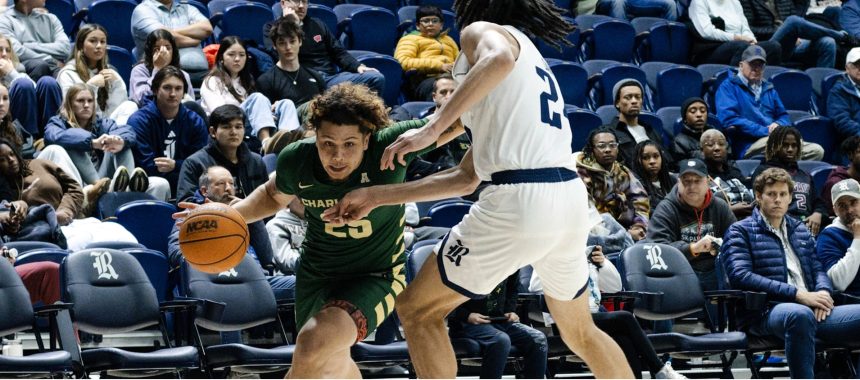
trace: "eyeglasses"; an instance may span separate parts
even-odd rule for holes
[[[426,17],[419,20],[419,23],[424,24],[430,25],[441,24],[442,20],[436,17]]]
[[[594,146],[598,150],[616,149],[618,147],[618,143],[616,142],[612,142],[614,143],[601,143]]]

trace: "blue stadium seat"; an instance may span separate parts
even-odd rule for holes
[[[400,0],[346,0],[346,3],[357,4],[362,4],[371,6],[376,7],[384,8],[396,13],[400,5]]]
[[[277,163],[277,154],[271,153],[264,155],[262,158],[267,170],[267,173],[271,174],[271,173],[275,171]]]
[[[99,241],[97,242],[90,242],[85,245],[85,249],[100,248],[104,248],[122,250],[136,248],[146,249],[142,244],[130,242],[120,241]]]
[[[292,361],[294,345],[289,345],[279,311],[286,311],[286,307],[280,307],[277,303],[275,296],[259,265],[250,255],[246,255],[240,264],[231,270],[216,274],[210,274],[198,271],[184,262],[182,268],[182,295],[225,305],[215,318],[204,313],[195,320],[196,324],[209,330],[224,332],[242,330],[275,321],[284,344],[272,348],[268,348],[238,343],[229,343],[206,346],[205,365],[209,371],[226,368],[239,373],[264,373],[285,370]]]
[[[700,97],[702,94],[702,89],[703,77],[699,72],[690,66],[680,65],[664,62],[646,62],[639,66],[645,72],[648,84],[654,94],[652,101],[657,109],[664,107],[675,106],[679,106],[687,99],[691,97]]]
[[[623,80],[630,79],[634,79],[640,82],[643,86],[647,86],[647,81],[645,73],[638,67],[631,64],[618,64],[618,65],[607,67],[601,70],[601,76],[592,84],[593,102],[596,106],[609,105],[614,103],[612,91],[616,83]],[[651,106],[647,91],[643,95],[643,110],[650,110]]]
[[[170,265],[167,256],[161,252],[141,247],[136,247],[132,248],[125,248],[121,250],[133,256],[142,267],[155,291],[159,302],[165,301],[172,294],[172,289],[169,289],[169,277]]]
[[[403,75],[402,68],[399,62],[389,55],[379,54],[367,55],[358,58],[358,61],[366,66],[374,68],[384,75],[385,79],[385,87],[382,96],[388,106],[393,106],[399,103],[401,85]]]
[[[454,0],[413,0],[414,5],[434,5],[438,7],[443,10],[453,10],[453,6]]]
[[[797,70],[789,70],[781,72],[777,72],[767,79],[772,82],[785,108],[791,110],[799,110],[808,112],[812,110],[811,104],[813,99],[813,89],[812,80],[805,72]]]
[[[739,168],[743,176],[747,178],[751,177],[752,175],[761,163],[761,160],[747,159],[734,160],[735,165]]]
[[[680,127],[678,124],[681,122],[680,108],[678,105],[673,107],[663,107],[657,110],[655,114],[660,118],[663,128],[664,133],[666,133],[673,137],[677,134]],[[678,127],[678,130],[675,128]]]
[[[160,201],[135,201],[121,206],[116,212],[116,222],[123,226],[137,238],[138,242],[149,248],[165,253],[167,252],[167,243],[169,235],[175,222],[171,215],[177,211],[175,206],[169,203]]]
[[[24,331],[36,327],[39,348],[45,347],[41,337],[36,317],[52,317],[52,326],[59,326],[60,350],[53,351],[53,342],[51,342],[52,352],[41,349],[37,353],[19,357],[7,355],[0,355],[0,377],[13,378],[23,375],[32,376],[58,376],[62,378],[71,378],[74,372],[76,378],[83,377],[81,372],[75,369],[80,363],[80,349],[76,341],[69,314],[69,304],[48,305],[35,313],[27,290],[20,277],[6,259],[0,261],[0,297],[3,301],[0,305],[0,337]]]
[[[613,18],[608,16],[595,14],[585,14],[583,15],[579,15],[575,17],[576,23],[580,29],[584,32],[592,29],[596,23],[609,20],[613,20]]]
[[[402,103],[401,107],[408,112],[411,118],[415,119],[419,119],[427,116],[427,112],[431,109],[436,106],[435,102],[427,101],[414,101],[410,102]]]
[[[114,217],[118,208],[123,205],[134,201],[149,200],[154,201],[157,199],[152,195],[140,192],[109,192],[99,198],[96,214],[98,218],[103,220]]]
[[[468,214],[473,202],[465,201],[460,202],[453,202],[435,205],[429,210],[427,215],[430,219],[427,225],[437,227],[452,227],[460,222],[466,214]]]
[[[547,62],[558,83],[565,104],[571,104],[580,107],[585,107],[587,101],[588,79],[588,75],[585,69],[578,64],[572,62],[547,59]]]
[[[580,30],[573,18],[563,17],[566,21],[576,26],[567,36],[566,39],[570,44],[570,46],[561,46],[561,50],[548,44],[538,37],[534,41],[535,45],[544,58],[549,59],[549,58],[575,62],[580,62]]]
[[[666,244],[640,243],[629,248],[622,253],[620,270],[627,290],[637,292],[660,293],[664,302],[649,302],[649,297],[639,297],[634,304],[634,314],[641,319],[656,321],[669,320],[705,311],[703,305],[709,302],[722,302],[717,304],[720,309],[724,306],[727,296],[717,296],[712,293],[703,292],[698,277],[683,254],[677,249]],[[685,334],[673,332],[649,334],[648,338],[658,354],[682,354],[686,357],[707,356],[719,353],[723,375],[731,373],[731,365],[736,355],[727,356],[731,352],[741,352],[747,349],[747,339],[745,334],[739,331],[721,332],[725,322],[715,318],[716,322],[709,333],[699,335]],[[663,265],[651,265],[651,259],[658,257]]]
[[[604,59],[615,60],[621,62],[632,62],[634,53],[635,31],[630,23],[626,21],[613,19],[599,21],[593,25],[592,29],[588,30],[584,28],[580,34],[582,43],[581,42],[582,59],[586,60],[595,59]],[[578,16],[577,23],[582,25]]]
[[[836,166],[830,166],[820,167],[813,170],[809,173],[812,177],[815,186],[816,192],[816,196],[821,197],[825,182]]]
[[[614,105],[608,104],[609,105],[604,105],[598,108],[594,111],[600,118],[603,125],[611,123],[614,118],[618,115],[618,111]]]
[[[438,204],[440,205],[444,203],[457,202],[464,202],[463,198],[457,197],[454,197],[445,199],[421,202],[416,202],[416,204],[418,211],[419,218],[427,217],[429,210],[434,206]]]
[[[804,171],[809,174],[813,172],[822,168],[833,168],[832,164],[826,162],[813,160],[797,160],[798,168]]]
[[[41,248],[29,250],[25,253],[19,255],[15,262],[15,266],[38,262],[48,262],[61,263],[69,255],[69,251],[59,248]]]
[[[828,94],[834,84],[843,77],[844,72],[833,68],[816,68],[810,68],[805,71],[810,77],[812,81],[812,86],[815,97],[815,103],[814,103],[816,114],[824,116],[828,116],[826,107]]]
[[[812,116],[810,112],[798,110],[787,110],[787,112],[792,123],[807,117]]]
[[[312,0],[309,4],[328,6],[326,7],[332,8],[337,5],[340,4],[340,0]]]
[[[267,8],[271,8],[271,6],[275,3],[279,3],[279,0],[251,0],[257,2],[267,7]]]
[[[766,65],[762,75],[764,76],[762,77],[769,80],[775,74],[787,71],[791,71],[792,69],[786,67],[773,65]]]
[[[367,50],[389,55],[393,54],[396,45],[399,37],[397,33],[398,24],[397,17],[392,11],[383,8],[373,7],[364,9],[359,9],[350,13],[348,19],[339,22],[339,26],[343,26],[344,40],[346,49]]]
[[[220,20],[226,8],[239,2],[236,0],[210,0],[207,4],[208,11],[213,28],[218,24],[220,24]],[[260,28],[262,31],[262,26]]]
[[[55,244],[49,242],[35,241],[14,241],[10,242],[4,243],[2,245],[10,249],[14,248],[18,251],[19,255],[35,249],[48,248],[60,249],[60,247]]]
[[[109,62],[116,70],[125,83],[129,83],[131,70],[136,61],[130,51],[121,47],[109,45],[107,48]]]
[[[70,0],[45,0],[45,8],[59,19],[62,25],[63,29],[70,38],[75,35],[76,27],[74,16],[76,12],[75,4]]]
[[[339,4],[331,8],[335,14],[337,19],[338,25],[336,29],[332,31],[336,37],[340,38],[343,33],[350,18],[352,13],[359,10],[374,8],[368,5],[360,4]]]
[[[102,25],[107,30],[108,38],[108,43],[128,49],[133,49],[135,45],[130,26],[132,14],[138,3],[131,0],[99,0],[92,3],[88,9],[87,18],[87,22]]]
[[[248,2],[231,5],[227,7],[224,11],[220,26],[221,28],[221,36],[237,36],[245,40],[252,40],[257,42],[258,46],[264,46],[264,37],[261,26],[273,20],[273,16],[270,8],[259,3]]]
[[[169,308],[161,309],[154,289],[141,265],[130,253],[102,248],[79,251],[71,254],[60,266],[63,300],[72,303],[74,319],[79,330],[93,334],[110,334],[125,333],[151,326],[158,326],[166,340],[161,344],[168,347],[145,352],[133,352],[114,347],[99,347],[82,351],[83,364],[88,372],[122,370],[123,377],[156,376],[171,373],[178,375],[180,371],[199,367],[200,360],[197,347],[185,345],[173,348],[170,341],[166,341],[167,331],[163,321]],[[194,302],[177,306],[186,310],[194,310]]]
[[[313,4],[309,4],[307,12],[308,16],[315,18],[323,22],[329,29],[333,34],[337,32],[337,17],[332,9],[328,7],[323,5]],[[281,15],[277,15],[276,18],[281,17]],[[278,1],[278,7],[280,4]]]
[[[703,80],[703,91],[710,110],[715,110],[715,94],[722,81],[737,72],[737,69],[727,65],[717,64],[704,64],[697,66],[696,70],[702,74]]]
[[[585,109],[573,107],[566,107],[566,112],[572,132],[571,151],[574,152],[582,150],[586,142],[588,135],[591,131],[600,127],[604,123],[596,113]]]
[[[181,0],[180,3],[190,5],[196,8],[201,14],[207,18],[209,18],[210,17],[209,10],[206,4],[196,0]]]
[[[682,64],[687,64],[689,60],[690,37],[687,28],[683,23],[669,21],[661,18],[649,17],[634,18],[631,22],[637,34],[636,53],[638,62],[661,61]]]
[[[839,147],[840,143],[838,133],[835,128],[831,119],[820,116],[812,116],[795,122],[795,127],[799,130],[805,141],[816,143],[820,145],[824,148],[825,154],[824,161],[831,163],[837,164],[841,162]]]

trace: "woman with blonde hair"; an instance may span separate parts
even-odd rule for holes
[[[94,91],[97,108],[97,113],[105,115],[120,124],[124,124],[132,113],[137,110],[137,104],[128,100],[126,85],[123,80],[109,64],[107,54],[107,32],[103,27],[97,24],[86,24],[78,31],[70,61],[60,70],[57,77],[62,91],[66,95],[72,85],[80,83],[85,83]]]
[[[55,115],[62,100],[61,88],[53,77],[47,76],[41,78],[37,84],[26,74],[24,66],[20,61],[12,46],[11,40],[0,33],[0,83],[5,87],[9,101],[6,107],[12,118],[17,124],[19,139],[12,142],[17,144],[22,137],[24,143],[22,155],[26,158],[32,158],[34,151],[32,144],[33,137],[38,138],[49,118]],[[22,145],[17,147],[22,150]]]

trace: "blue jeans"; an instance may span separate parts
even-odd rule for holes
[[[367,86],[378,94],[383,94],[385,85],[385,78],[380,72],[374,71],[368,71],[361,73],[341,72],[331,76],[321,73],[326,83],[326,87],[330,88],[338,84],[345,82],[351,82],[359,84],[363,84]]]
[[[256,92],[251,94],[242,102],[241,106],[246,115],[251,130],[245,132],[250,132],[252,136],[258,136],[261,129],[266,128],[289,131],[301,128],[299,122],[294,104],[288,99],[282,100],[275,103],[274,112],[272,104],[269,99],[260,93]],[[271,135],[276,131],[270,131]],[[275,121],[276,116],[279,119]]]
[[[835,67],[836,41],[842,39],[847,32],[822,27],[798,16],[789,16],[777,30],[770,40],[780,44],[783,54],[783,61],[790,60],[799,60],[810,56],[817,57],[817,67]],[[813,43],[799,46],[796,45],[797,39],[807,39]]]
[[[750,332],[759,335],[773,335],[785,341],[785,351],[791,378],[814,378],[815,344],[816,337],[827,343],[854,342],[860,340],[860,305],[845,305],[835,307],[827,318],[821,322],[816,321],[813,311],[807,306],[795,303],[781,303],[772,308],[759,322],[751,327]]]
[[[102,159],[98,167],[94,165],[90,151],[71,150],[67,150],[68,154],[81,176],[84,184],[93,184],[101,178],[109,178],[113,176],[119,166],[124,166],[130,173],[134,168],[134,158],[130,148],[126,148],[116,154],[104,151]]]
[[[43,135],[44,127],[50,118],[57,114],[63,98],[61,89],[54,77],[44,76],[35,84],[28,78],[21,78],[14,80],[9,89],[10,103],[10,112],[13,119],[18,120],[27,131],[38,138]]]
[[[597,9],[599,13],[626,20],[641,16],[650,16],[663,18],[672,21],[677,20],[678,16],[677,4],[675,0],[598,0]]]
[[[526,378],[544,378],[546,370],[548,349],[546,336],[542,332],[520,323],[498,323],[473,325],[469,323],[462,323],[462,332],[464,336],[478,341],[483,351],[482,365],[480,377],[497,379],[502,377],[509,353],[512,345],[516,347],[522,355],[524,360],[524,369],[522,375]]]

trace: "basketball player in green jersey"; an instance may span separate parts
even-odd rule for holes
[[[233,205],[249,223],[268,217],[284,207],[297,196],[304,205],[308,228],[302,248],[300,264],[296,272],[296,319],[299,330],[289,378],[358,378],[361,374],[350,356],[350,347],[376,328],[393,311],[395,298],[405,287],[403,230],[405,217],[403,205],[379,207],[365,218],[342,225],[324,223],[319,216],[351,190],[372,185],[403,182],[406,168],[400,165],[393,171],[380,169],[379,163],[385,148],[403,133],[424,126],[426,120],[412,120],[385,127],[389,122],[383,101],[363,86],[347,83],[333,87],[312,102],[309,108],[309,128],[316,130],[316,137],[299,141],[288,146],[279,154],[276,171],[267,183],[261,186],[245,199]],[[442,135],[437,144],[445,144],[462,132],[462,126]]]

